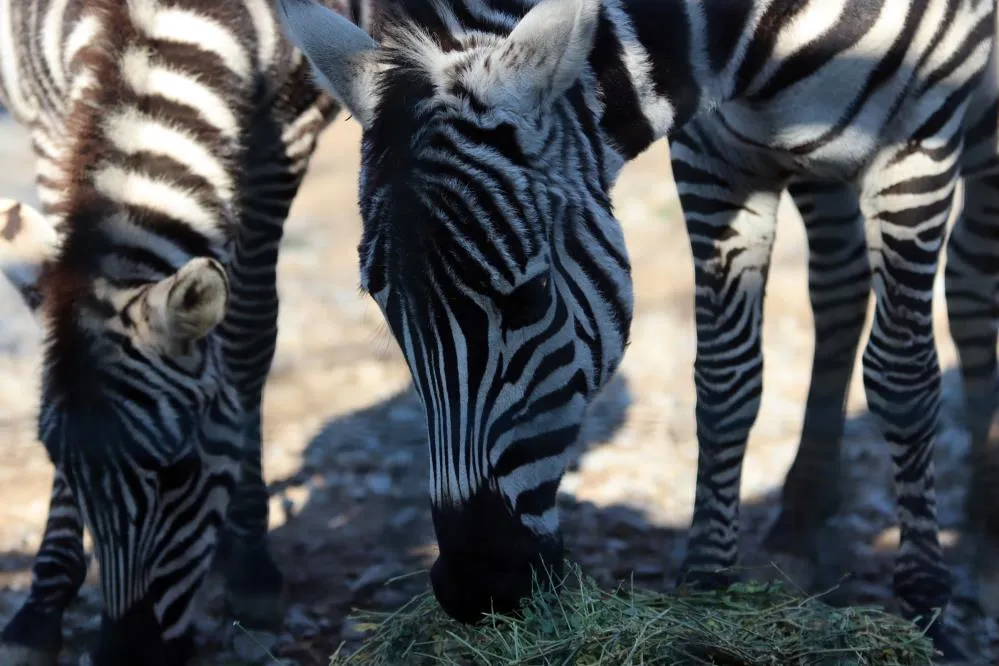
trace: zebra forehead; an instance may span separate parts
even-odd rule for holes
[[[406,292],[415,297],[432,299],[456,288],[488,299],[502,296],[545,268],[548,258],[536,233],[525,234],[523,224],[507,219],[501,221],[484,219],[465,205],[469,202],[453,190],[429,186],[422,189],[403,183],[385,187],[374,196],[365,209],[365,228],[359,248],[362,274],[369,292],[375,293],[385,286]],[[473,200],[482,193],[466,193]]]

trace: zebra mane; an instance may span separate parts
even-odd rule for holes
[[[65,122],[69,143],[63,157],[64,189],[67,195],[54,211],[65,220],[65,241],[53,268],[66,280],[75,275],[82,279],[93,278],[100,269],[98,260],[113,248],[116,232],[105,223],[112,214],[126,215],[129,223],[152,230],[161,229],[173,236],[184,235],[191,255],[209,255],[212,249],[200,235],[180,229],[188,222],[179,214],[128,203],[117,197],[132,185],[125,176],[118,183],[96,182],[99,169],[114,166],[123,174],[142,173],[156,179],[165,174],[171,183],[199,196],[219,221],[229,221],[230,215],[210,190],[210,184],[192,174],[186,166],[142,147],[128,153],[109,139],[108,117],[117,112],[159,119],[172,126],[180,118],[182,130],[203,145],[232,172],[235,166],[235,142],[199,117],[196,109],[158,95],[149,80],[155,75],[149,64],[165,65],[186,75],[198,75],[204,82],[227,81],[234,76],[221,61],[189,44],[169,41],[169,35],[156,35],[152,26],[158,6],[153,0],[89,0],[86,10],[96,17],[100,33],[76,54],[72,67],[76,90]],[[170,8],[202,9],[204,3],[189,0],[171,3]],[[228,86],[217,86],[226,103],[236,107],[240,100],[223,94]],[[143,52],[151,58],[144,63],[134,55]],[[230,229],[219,229],[218,237],[225,237]]]
[[[231,235],[233,194],[226,196],[217,183],[229,180],[237,171],[239,124],[206,117],[203,106],[170,94],[169,86],[155,78],[166,69],[209,88],[225,106],[229,118],[237,121],[248,103],[233,92],[252,84],[243,81],[247,72],[237,72],[221,56],[224,45],[212,51],[172,37],[179,34],[175,19],[185,19],[184,10],[211,18],[221,24],[241,8],[189,0],[159,3],[154,0],[88,0],[86,11],[97,23],[92,39],[76,52],[69,67],[72,89],[65,123],[68,142],[61,156],[64,198],[51,211],[63,221],[60,248],[38,278],[49,323],[50,372],[61,387],[79,386],[102,343],[96,330],[90,330],[88,312],[107,313],[109,306],[94,291],[99,282],[117,288],[153,282],[173,273],[191,256],[221,257]],[[213,160],[177,159],[184,149],[171,150],[169,140],[142,134],[165,128],[199,146]],[[149,187],[150,183],[168,185],[169,196]],[[215,182],[204,174],[217,174]],[[195,24],[187,30],[205,29]],[[189,207],[175,205],[196,202]]]

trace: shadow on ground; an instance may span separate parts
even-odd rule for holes
[[[202,664],[273,664],[262,648],[290,664],[323,665],[342,640],[349,644],[358,637],[347,617],[353,608],[392,610],[427,588],[427,570],[436,555],[427,494],[427,461],[423,411],[410,387],[376,404],[332,419],[313,436],[295,474],[273,482],[269,488],[285,515],[271,536],[275,557],[287,575],[289,608],[282,632],[250,635],[231,624],[222,610],[218,581],[208,586],[205,617],[199,620]],[[666,591],[673,586],[685,547],[686,524],[658,525],[641,509],[621,504],[599,505],[565,491],[559,498],[569,556],[607,587],[630,576],[640,586]],[[841,602],[881,604],[888,599],[893,548],[890,468],[886,449],[868,413],[849,418],[845,450],[848,502],[831,527],[849,547],[831,566],[852,574]],[[626,422],[631,399],[627,378],[619,375],[592,406],[576,459],[607,444]],[[776,514],[781,479],[775,477],[773,490],[745,500],[741,516],[744,563],[758,577],[772,558],[758,546],[762,535]],[[954,431],[961,416],[954,409],[955,372],[946,373],[944,386],[949,387],[939,451],[941,487],[962,483],[966,447]],[[99,601],[91,584],[67,616],[67,665],[80,647],[94,638]],[[0,573],[24,576],[31,562],[28,553],[0,553]],[[941,511],[944,524],[953,528],[952,510]],[[984,633],[981,617],[972,632]],[[881,479],[882,487],[876,489],[870,479]]]

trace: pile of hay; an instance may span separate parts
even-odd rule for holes
[[[830,607],[819,598],[795,596],[779,584],[742,583],[720,593],[680,591],[665,595],[623,586],[612,592],[603,590],[571,564],[568,574],[557,595],[537,590],[520,617],[489,615],[474,628],[448,620],[428,591],[392,614],[360,613],[354,616],[359,630],[368,632],[360,648],[348,656],[338,650],[331,660],[331,666],[503,666],[526,665],[604,666],[714,664],[734,666],[771,664],[775,666],[853,664],[888,666],[932,664],[933,649],[929,641],[912,624],[878,609]]]

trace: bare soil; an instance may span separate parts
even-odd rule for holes
[[[250,635],[221,614],[218,584],[210,584],[200,625],[201,659],[205,664],[269,663],[262,647],[289,664],[323,665],[340,642],[357,638],[346,616],[353,606],[393,608],[423,588],[436,551],[429,516],[423,418],[396,345],[373,304],[359,294],[356,249],[361,230],[356,202],[359,128],[355,121],[339,118],[326,133],[287,224],[279,271],[281,309],[278,351],[265,399],[265,474],[271,490],[272,548],[289,581],[289,608],[282,633]],[[694,425],[692,264],[671,174],[666,143],[658,144],[627,166],[613,198],[628,240],[634,269],[637,308],[631,344],[619,374],[592,407],[576,466],[562,484],[563,519],[571,556],[605,584],[633,575],[637,584],[667,590],[673,585],[691,515],[697,451]],[[805,245],[799,217],[784,200],[771,275],[764,336],[766,367],[763,407],[749,445],[742,483],[745,564],[760,565],[771,559],[757,544],[775,514],[779,490],[797,447],[813,349],[812,320],[807,298]],[[39,332],[9,286],[0,282],[0,622],[6,622],[24,598],[46,514],[51,468],[33,433],[38,400]],[[849,499],[832,526],[849,547],[832,565],[854,575],[844,598],[855,603],[882,603],[889,597],[891,556],[896,540],[889,452],[866,409],[859,373],[854,376],[844,453]],[[937,452],[938,504],[961,589],[966,588],[962,551],[951,530],[959,523],[968,439],[960,423],[960,389],[941,299],[936,304],[947,403]],[[35,203],[29,142],[9,119],[0,117],[0,194]],[[100,611],[94,566],[87,584],[66,618],[64,664],[77,664],[81,647],[94,637]],[[984,664],[996,662],[995,622],[981,617],[970,604],[958,603],[955,618]],[[386,586],[385,580],[415,571],[410,577]]]

